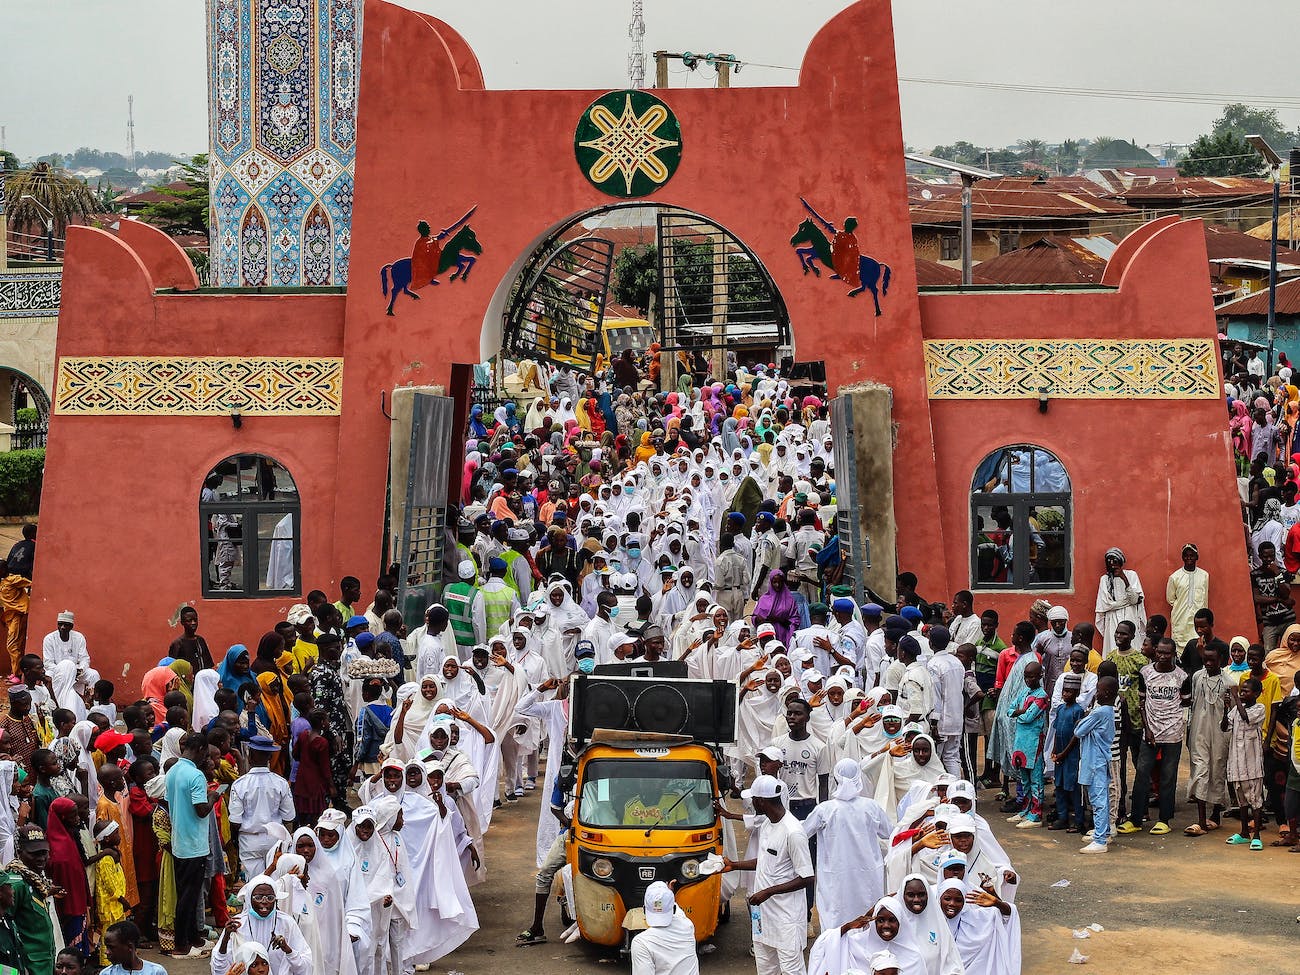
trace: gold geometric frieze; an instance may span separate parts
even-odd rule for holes
[[[319,416],[340,414],[343,359],[336,357],[109,357],[63,357],[58,364],[54,412],[69,415],[220,416],[237,412],[246,416]]]
[[[1037,398],[1043,390],[1052,398],[1103,399],[1216,399],[1219,394],[1218,359],[1213,341],[1206,339],[1148,340],[1035,339],[973,340],[932,340],[923,342],[929,398],[938,399],[1004,399]]]

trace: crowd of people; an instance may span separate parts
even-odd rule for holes
[[[672,391],[659,390],[658,372],[622,357],[593,377],[536,369],[546,392],[526,405],[471,409],[460,503],[448,535],[445,585],[416,628],[395,607],[396,571],[379,578],[368,606],[357,577],[343,578],[337,600],[313,590],[256,642],[212,653],[192,607],[179,614],[180,633],[136,687],[104,680],[71,611],[33,654],[18,655],[0,726],[0,963],[27,975],[74,975],[90,963],[120,973],[164,974],[139,951],[210,960],[212,975],[405,975],[453,952],[479,928],[472,893],[492,868],[492,820],[537,797],[535,902],[518,946],[546,943],[546,913],[565,875],[567,824],[584,816],[562,778],[572,678],[617,662],[683,661],[688,677],[736,683],[737,736],[721,755],[732,790],[715,803],[724,828],[723,894],[747,896],[758,975],[1013,975],[1020,971],[1019,872],[985,816],[1077,835],[1081,854],[1107,853],[1118,834],[1171,832],[1178,805],[1195,804],[1188,839],[1222,830],[1228,844],[1262,850],[1261,832],[1279,824],[1277,843],[1296,850],[1300,797],[1295,678],[1300,666],[1300,625],[1264,613],[1262,640],[1216,636],[1207,575],[1191,542],[1166,585],[1169,617],[1147,613],[1141,580],[1118,547],[1107,552],[1088,620],[1039,598],[1008,621],[963,589],[945,603],[924,599],[916,574],[900,572],[895,593],[855,598],[838,546],[835,462],[824,389],[788,379],[775,367],[735,368],[713,383],[687,360]],[[646,929],[632,940],[633,975],[687,975],[698,970],[696,937],[669,884],[645,892]],[[1263,543],[1258,573],[1281,571]],[[1185,747],[1191,772],[1184,789],[1177,782]],[[1270,594],[1290,606],[1285,579]]]

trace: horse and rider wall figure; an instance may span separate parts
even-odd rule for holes
[[[477,209],[476,204],[462,217],[436,234],[432,234],[430,225],[422,219],[417,226],[418,236],[410,258],[403,258],[385,265],[381,269],[381,281],[384,297],[389,298],[387,315],[394,316],[394,305],[400,292],[417,301],[419,297],[413,289],[439,285],[438,276],[454,266],[449,281],[466,281],[483,248],[468,221]]]
[[[799,198],[811,217],[803,220],[790,241],[799,259],[804,274],[811,272],[817,277],[821,276],[820,264],[831,270],[830,280],[843,280],[849,287],[848,296],[852,297],[869,290],[873,296],[876,316],[881,316],[880,297],[887,296],[892,274],[890,266],[861,253],[855,232],[859,222],[854,216],[846,217],[842,231],[824,219],[806,200]]]

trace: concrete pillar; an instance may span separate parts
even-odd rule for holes
[[[892,598],[896,590],[896,547],[897,529],[894,510],[893,452],[895,443],[892,416],[892,388],[874,383],[863,383],[840,388],[832,409],[849,411],[844,423],[835,422],[836,431],[847,428],[851,433],[852,445],[836,443],[837,467],[837,487],[849,477],[848,490],[837,488],[841,513],[856,500],[856,508],[847,513],[856,518],[861,538],[869,541],[870,567],[861,575],[866,585],[883,597]],[[849,449],[853,452],[850,459],[844,452]]]

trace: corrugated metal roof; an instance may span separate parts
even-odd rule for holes
[[[1029,180],[998,180],[996,186],[988,187],[979,182],[972,190],[972,216],[976,223],[1001,223],[1010,220],[1023,221],[1081,216],[1120,216],[1136,214],[1135,209],[1114,200],[1082,194],[1063,193],[1040,187]],[[911,193],[911,215],[913,224],[940,224],[961,222],[961,200],[958,194],[931,200],[919,200]]]
[[[1225,303],[1216,309],[1216,316],[1222,317],[1267,316],[1269,295],[1267,289],[1263,289],[1251,295]],[[1280,284],[1277,289],[1276,302],[1276,314],[1292,316],[1300,315],[1300,278]]]
[[[1112,194],[1113,198],[1128,201],[1138,200],[1149,201],[1192,199],[1272,198],[1272,185],[1268,180],[1245,177],[1180,177],[1173,179],[1160,179],[1141,177],[1133,180],[1127,187]]]
[[[1295,241],[1300,240],[1300,219],[1294,211],[1289,208],[1283,208],[1279,215],[1278,237],[1282,241]],[[1272,231],[1272,221],[1268,220],[1246,232],[1247,236],[1264,241],[1271,241]]]
[[[1107,240],[1113,250],[1115,243],[1105,238],[1074,238],[1063,236],[1048,236],[1028,246],[980,263],[975,269],[974,276],[979,283],[998,284],[1044,285],[1059,284],[1095,284],[1100,282],[1108,260],[1081,242],[1087,240]]]
[[[916,257],[916,265],[918,286],[922,287],[961,284],[961,273],[960,269],[936,262]]]

